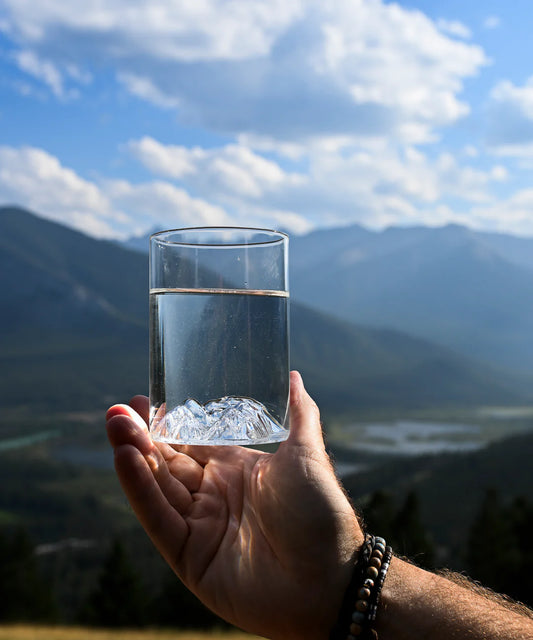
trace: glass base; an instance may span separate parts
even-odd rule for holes
[[[289,431],[278,423],[261,403],[253,399],[227,396],[202,405],[193,399],[189,399],[169,412],[160,416],[156,415],[150,425],[150,435],[154,441],[176,444],[211,445],[251,445],[281,442],[287,439]]]

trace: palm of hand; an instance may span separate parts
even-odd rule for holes
[[[238,447],[171,447],[167,445],[153,445],[144,429],[120,413],[110,423],[110,438],[116,449],[117,471],[134,510],[158,549],[187,586],[210,608],[223,618],[249,631],[273,637],[294,638],[295,619],[300,619],[301,637],[323,637],[338,602],[331,603],[330,591],[342,590],[346,577],[346,567],[354,548],[343,549],[341,540],[353,537],[355,526],[353,512],[334,479],[325,452],[302,444],[282,443],[275,455]],[[138,398],[131,403],[141,415],[146,413],[146,400]]]

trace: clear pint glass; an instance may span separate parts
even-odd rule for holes
[[[288,437],[289,354],[288,289],[288,237],[280,232],[260,229],[212,227],[166,230],[152,235],[150,242],[150,433],[153,440],[178,444],[224,445],[248,445],[278,442]]]

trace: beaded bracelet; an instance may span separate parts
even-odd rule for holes
[[[390,546],[386,546],[385,555],[384,555],[375,587],[375,591],[373,595],[373,600],[369,608],[368,619],[369,622],[374,622],[376,619],[378,606],[380,601],[382,588],[389,568],[392,557],[392,549]]]
[[[345,640],[346,635],[345,631],[350,625],[352,621],[353,605],[357,598],[358,591],[362,582],[365,568],[369,560],[372,549],[372,536],[366,535],[362,546],[356,559],[351,580],[346,590],[336,623],[330,634],[330,640]]]
[[[352,579],[345,595],[337,623],[330,636],[330,640],[364,640],[378,637],[372,626],[375,621],[383,585],[392,557],[392,548],[388,546],[383,538],[367,535],[355,564]]]

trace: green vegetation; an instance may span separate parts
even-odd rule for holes
[[[53,620],[61,623],[107,626],[163,627],[196,629],[222,625],[182,585],[153,548],[128,507],[108,458],[108,467],[100,465],[106,451],[103,433],[95,438],[96,418],[87,416],[84,427],[65,421],[73,430],[70,446],[78,441],[79,449],[66,449],[62,438],[0,454],[0,480],[5,490],[0,494],[0,547],[0,556],[12,559],[3,570],[15,572],[2,583],[20,586],[11,590],[12,603],[0,617],[0,622]],[[426,567],[446,567],[465,572],[532,605],[531,585],[521,583],[516,575],[532,563],[527,546],[532,535],[533,483],[529,469],[533,446],[533,435],[524,435],[499,442],[472,454],[399,458],[351,454],[350,460],[369,465],[367,469],[346,478],[344,483],[357,507],[362,511],[370,530],[391,540],[396,551]],[[493,566],[498,552],[508,573],[496,572],[504,581],[493,584],[487,568]],[[81,452],[93,451],[94,458],[86,457],[83,462],[61,458],[65,452],[74,457]],[[122,603],[137,603],[132,611],[119,609]],[[30,588],[34,604],[28,605],[28,593],[24,594],[23,586]],[[501,487],[495,500],[486,488]],[[42,584],[47,584],[48,601],[43,597]],[[340,462],[347,453],[338,451],[335,458]],[[25,603],[23,615],[19,603]]]

